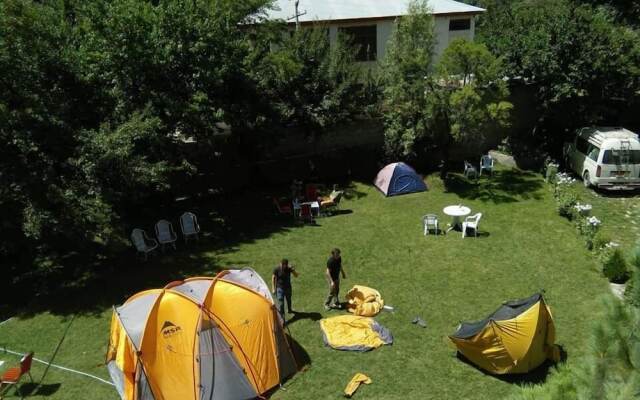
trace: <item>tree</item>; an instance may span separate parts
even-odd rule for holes
[[[285,27],[277,26],[271,35],[266,35],[259,39],[249,60],[252,66],[250,74],[255,83],[263,105],[264,124],[273,129],[274,124],[279,127],[290,126],[300,127],[308,136],[322,133],[335,124],[349,119],[360,111],[363,76],[363,71],[356,65],[354,53],[346,37],[339,35],[335,44],[329,44],[328,27],[318,26],[296,30],[288,34]]]
[[[427,79],[433,72],[435,39],[433,18],[425,2],[411,1],[408,7],[408,15],[396,21],[396,28],[388,43],[385,56],[381,65],[381,81],[384,86],[383,93],[383,114],[385,129],[385,150],[388,157],[416,157],[416,144],[433,135],[426,122],[425,116],[429,87]]]
[[[483,44],[478,44],[462,39],[455,39],[446,49],[438,66],[437,81],[441,90],[446,96],[436,96],[435,108],[449,121],[449,132],[454,142],[477,144],[483,143],[485,133],[497,127],[504,127],[508,125],[512,104],[507,101],[509,93],[507,86],[502,77],[502,71],[501,60],[494,57]]]
[[[389,42],[388,53],[383,65],[383,73],[385,85],[384,94],[385,142],[388,157],[415,157],[429,147],[437,146],[443,151],[446,173],[450,147],[454,144],[467,144],[482,145],[485,131],[507,124],[512,105],[506,101],[508,90],[502,78],[500,60],[495,58],[485,46],[461,39],[454,40],[443,54],[438,64],[434,65],[434,45],[433,20],[424,3],[411,3],[409,10],[409,15],[399,20],[397,29]]]
[[[0,3],[0,141],[0,208],[4,236],[0,244],[0,263],[13,281],[3,281],[1,285],[13,285],[24,277],[74,276],[74,268],[68,262],[67,254],[93,254],[106,251],[104,245],[122,236],[120,219],[131,205],[172,189],[170,176],[179,173],[183,178],[193,169],[180,152],[174,137],[177,132],[196,137],[208,146],[218,123],[239,120],[249,108],[241,90],[248,85],[244,62],[249,48],[243,25],[268,5],[268,1],[197,0],[188,2],[173,0],[154,1],[118,0],[112,2],[71,0],[43,2],[8,0]],[[3,287],[0,294],[11,293]]]
[[[629,105],[640,89],[640,37],[638,33],[616,22],[614,15],[607,9],[565,0],[517,1],[487,0],[482,2],[489,12],[481,18],[478,28],[478,39],[504,60],[505,74],[514,86],[521,84],[534,92],[535,107],[538,117],[532,131],[537,132],[539,144],[552,150],[559,149],[564,138],[562,134],[581,126],[596,124],[615,124],[620,111]]]

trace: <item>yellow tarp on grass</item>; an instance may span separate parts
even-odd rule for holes
[[[339,316],[323,319],[320,322],[324,340],[327,345],[338,350],[361,351],[368,351],[393,342],[393,338],[389,330],[376,322],[373,318],[348,315]]]
[[[364,286],[356,285],[347,293],[346,298],[348,303],[347,307],[348,311],[358,316],[363,316],[372,317],[378,314],[384,306],[384,301],[377,290]]]

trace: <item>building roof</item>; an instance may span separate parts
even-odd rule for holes
[[[300,22],[370,19],[378,19],[393,18],[407,14],[408,6],[411,0],[300,0],[298,11],[301,14],[299,18]],[[434,15],[469,14],[475,14],[484,13],[484,9],[452,0],[428,0],[428,5]],[[293,23],[295,17],[295,0],[275,0],[273,9],[267,11],[267,18],[271,20],[280,19]]]

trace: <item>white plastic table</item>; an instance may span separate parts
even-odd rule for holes
[[[453,229],[461,229],[461,221],[462,217],[469,215],[471,211],[469,207],[464,206],[460,205],[452,205],[444,208],[443,211],[448,216],[452,217],[452,221],[447,231],[448,232]]]

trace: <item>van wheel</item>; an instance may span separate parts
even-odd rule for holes
[[[583,183],[586,188],[587,188],[591,187],[589,171],[585,171],[583,175]]]

